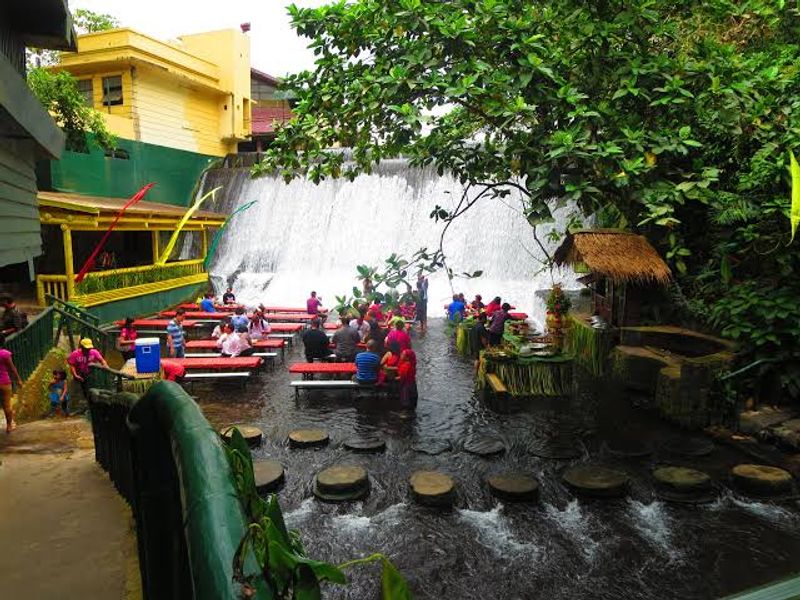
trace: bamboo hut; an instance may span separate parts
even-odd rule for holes
[[[587,273],[579,280],[592,290],[593,313],[602,316],[610,325],[618,327],[639,325],[643,298],[650,289],[667,285],[671,277],[670,269],[658,253],[643,236],[621,230],[593,229],[570,233],[554,254],[554,261],[558,265],[570,264],[578,273]]]

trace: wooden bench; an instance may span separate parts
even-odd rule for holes
[[[495,374],[487,374],[486,377],[487,382],[493,391],[495,395],[500,396],[504,396],[508,395],[508,390],[499,377]]]
[[[274,339],[281,339],[287,342],[292,347],[295,335],[296,334],[286,333],[271,333],[266,337]]]
[[[290,382],[290,386],[294,389],[296,400],[299,396],[300,389],[311,390],[347,390],[351,392],[361,389],[371,390],[376,387],[373,385],[368,385],[360,384],[352,380],[298,380]]]

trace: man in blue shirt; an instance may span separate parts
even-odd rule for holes
[[[367,341],[367,351],[358,353],[355,357],[355,363],[357,371],[355,377],[355,381],[360,384],[375,384],[378,379],[378,374],[380,367],[381,357],[375,352],[377,345],[373,340]]]
[[[247,330],[249,323],[249,319],[245,313],[244,308],[238,307],[235,312],[235,315],[231,319],[231,323],[234,327],[234,331],[239,331],[243,329]]]
[[[212,293],[206,293],[204,299],[200,303],[200,310],[204,312],[212,313],[216,311],[214,304],[213,297],[214,297]]]
[[[454,294],[452,298],[453,299],[448,308],[448,316],[449,320],[458,322],[462,320],[465,312],[466,307],[464,302],[460,300],[458,295]]]
[[[182,323],[185,317],[185,310],[182,308],[178,308],[175,317],[167,324],[167,343],[170,357],[177,358],[183,358],[185,355],[185,338]]]

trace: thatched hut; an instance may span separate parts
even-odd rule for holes
[[[570,264],[579,272],[588,273],[579,280],[592,290],[593,302],[593,311],[615,327],[639,325],[643,297],[648,290],[667,285],[671,277],[671,270],[657,252],[643,236],[620,230],[595,229],[578,231],[570,234],[555,252],[554,261],[558,265]]]

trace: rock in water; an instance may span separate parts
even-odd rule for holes
[[[789,472],[783,469],[766,465],[748,464],[741,464],[734,467],[731,471],[732,480],[742,491],[753,494],[765,496],[773,496],[791,492],[793,488],[793,477]]]
[[[256,487],[259,493],[264,493],[274,491],[284,480],[284,468],[281,463],[273,460],[261,460],[253,462],[253,468]]]
[[[648,456],[652,453],[652,448],[647,442],[634,438],[622,438],[607,442],[606,446],[612,455],[628,458],[642,458]]]
[[[428,439],[424,440],[420,440],[412,444],[412,449],[416,451],[431,455],[437,455],[443,453],[452,449],[452,445],[448,440],[434,439]]]
[[[626,490],[629,480],[625,473],[617,470],[599,466],[584,465],[571,468],[564,473],[563,480],[575,492],[589,496],[602,497],[611,497],[623,495]]]
[[[350,451],[363,453],[380,452],[386,449],[386,444],[384,440],[377,438],[353,438],[346,440],[343,444],[343,446]]]
[[[324,430],[314,429],[301,429],[290,432],[288,436],[290,446],[296,448],[303,448],[321,446],[326,445],[329,441],[329,436]]]
[[[501,440],[494,438],[487,438],[477,437],[468,439],[464,444],[464,450],[470,453],[485,457],[503,453],[506,449],[504,444]]]
[[[454,500],[455,494],[455,484],[453,479],[449,476],[443,473],[436,471],[415,471],[410,478],[410,483],[414,497],[419,503],[430,506],[445,507],[451,506]]]
[[[223,439],[226,443],[230,442],[232,436],[233,428],[238,429],[250,448],[259,446],[261,444],[263,437],[263,432],[258,427],[245,425],[231,425],[220,430],[220,433]]]
[[[314,494],[319,498],[326,501],[335,502],[349,501],[361,498],[369,492],[369,478],[365,469],[355,465],[335,465],[319,472],[315,477]]]
[[[653,475],[657,482],[676,491],[685,492],[692,492],[707,491],[711,486],[711,480],[710,476],[703,472],[692,468],[677,466],[664,466],[654,469]]]
[[[487,482],[493,494],[501,499],[509,501],[538,501],[540,485],[537,479],[524,473],[512,472],[503,472],[487,478]]]

